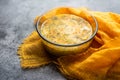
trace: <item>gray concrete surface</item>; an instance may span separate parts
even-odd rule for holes
[[[19,61],[20,61],[16,53],[18,45],[22,42],[23,39],[27,36],[34,30],[33,21],[36,15],[39,15],[48,10],[55,7],[62,6],[80,7],[83,6],[87,7],[93,10],[102,11],[108,11],[113,12],[120,13],[120,7],[119,9],[120,4],[120,0],[0,0],[0,80],[66,80],[58,71],[52,64],[41,68],[31,69],[29,69],[25,70],[21,69]]]

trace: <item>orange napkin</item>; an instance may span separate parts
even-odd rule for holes
[[[44,14],[41,21],[42,22],[48,18],[54,15],[58,14],[62,14],[66,13],[68,14],[72,14],[84,17],[84,18],[89,20],[89,16],[88,13],[90,13],[94,16],[95,16],[97,20],[99,25],[99,29],[89,49],[81,54],[65,56],[60,57],[55,60],[51,57],[46,52],[42,46],[41,40],[37,32],[35,31],[31,32],[33,33],[25,39],[18,49],[18,53],[20,57],[21,61],[21,67],[24,68],[32,68],[39,67],[43,65],[48,64],[52,62],[55,63],[58,68],[65,77],[72,80],[120,80],[120,15],[115,13],[109,12],[100,12],[90,11],[85,8],[75,8],[61,7],[52,10]],[[36,24],[37,21],[39,17],[40,16],[36,17],[34,23]]]

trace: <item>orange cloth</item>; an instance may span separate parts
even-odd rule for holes
[[[39,36],[36,31],[32,31],[34,32],[24,40],[22,45],[18,48],[18,54],[20,55],[21,63],[21,67],[24,68],[31,68],[38,67],[43,65],[48,64],[54,61],[61,73],[63,74],[68,78],[74,80],[74,79],[81,80],[120,80],[120,15],[115,13],[109,12],[100,12],[90,11],[85,8],[73,8],[61,7],[52,10],[44,14],[41,21],[42,22],[48,18],[52,16],[57,14],[61,14],[65,13],[72,14],[84,17],[84,18],[89,20],[89,15],[86,13],[90,13],[95,16],[97,20],[99,25],[99,29],[89,49],[86,51],[81,55],[80,54],[74,55],[64,56],[60,57],[56,60],[55,60],[48,55],[44,50],[41,44],[41,40]],[[39,17],[39,16],[35,18],[35,24]]]

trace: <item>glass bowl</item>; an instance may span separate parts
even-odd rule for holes
[[[87,17],[85,20],[92,26],[92,30],[93,32],[89,39],[86,40],[81,43],[75,44],[61,44],[55,43],[49,40],[42,35],[40,30],[41,28],[41,24],[42,26],[41,20],[42,16],[39,18],[35,27],[36,27],[36,31],[37,31],[39,35],[42,40],[43,45],[46,51],[50,54],[54,56],[63,56],[70,55],[81,54],[81,52],[85,51],[90,45],[92,41],[98,30],[98,23],[95,17],[90,14],[88,19]],[[80,17],[84,19],[84,17],[80,16],[78,17]]]

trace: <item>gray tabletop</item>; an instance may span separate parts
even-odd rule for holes
[[[34,19],[36,15],[39,15],[48,10],[55,7],[62,6],[79,7],[84,6],[89,8],[93,10],[100,11],[107,11],[111,12],[120,13],[120,7],[119,9],[120,4],[120,0],[0,0],[0,80],[66,80],[59,72],[53,64],[43,67],[34,69],[29,69],[25,70],[21,69],[20,65],[20,61],[16,53],[17,52],[17,48],[24,38],[30,34],[34,29],[33,23],[33,19]]]

